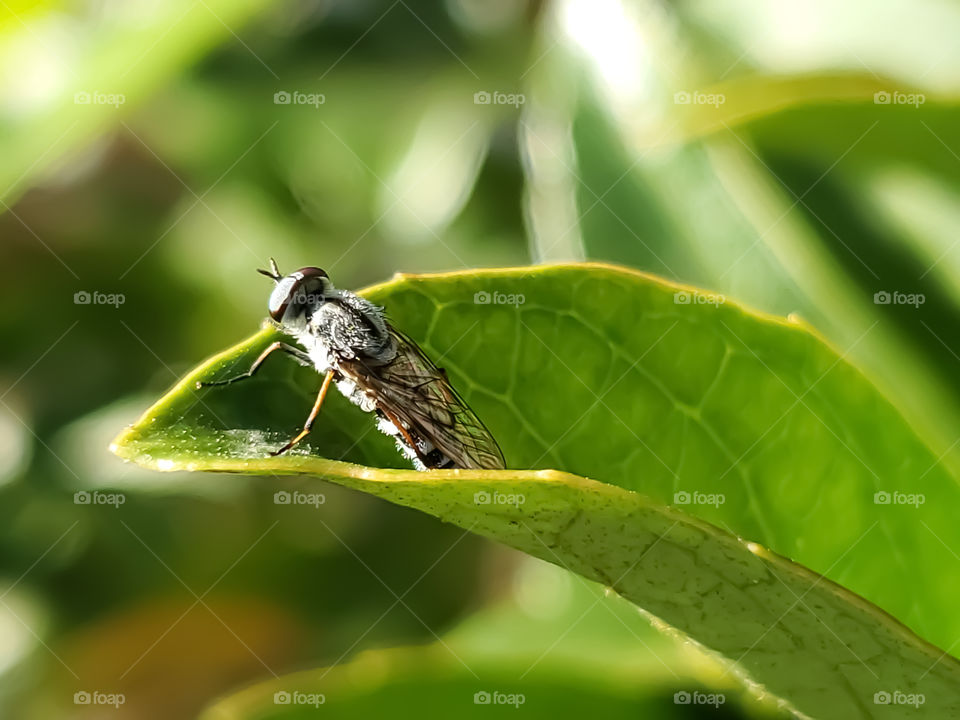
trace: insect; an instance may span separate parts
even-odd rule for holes
[[[279,455],[295,447],[310,431],[332,382],[341,393],[364,411],[375,413],[380,431],[394,438],[399,450],[420,470],[453,468],[504,469],[504,457],[492,435],[450,384],[445,371],[434,364],[413,340],[388,323],[381,308],[354,293],[334,287],[324,269],[306,266],[284,277],[271,257],[269,270],[257,270],[276,282],[268,303],[269,318],[276,328],[295,339],[303,349],[278,341],[271,344],[258,356],[247,371],[227,380],[197,383],[197,387],[228,385],[254,376],[268,356],[279,350],[292,356],[303,365],[314,367],[324,378],[313,407],[301,431],[291,441],[270,455]]]

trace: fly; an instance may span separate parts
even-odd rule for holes
[[[353,293],[334,287],[323,269],[308,266],[284,277],[271,257],[271,270],[257,270],[276,282],[267,304],[271,322],[279,331],[296,339],[301,348],[277,340],[261,353],[246,372],[227,380],[197,383],[197,387],[226,385],[253,377],[266,359],[276,351],[286,352],[302,364],[313,367],[324,377],[315,402],[301,431],[284,446],[270,454],[275,456],[287,452],[308,435],[333,382],[339,391],[362,410],[376,414],[379,430],[393,437],[399,449],[418,470],[455,468],[504,469],[504,456],[491,434],[451,385],[444,370],[436,366],[414,341],[388,323],[382,308]]]

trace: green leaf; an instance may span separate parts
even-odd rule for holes
[[[800,312],[868,374],[960,480],[960,449],[954,429],[960,424],[960,396],[955,382],[956,348],[951,346],[960,284],[949,260],[956,199],[952,193],[960,167],[950,149],[958,147],[956,96],[928,93],[922,105],[877,104],[873,93],[899,88],[905,95],[915,91],[899,82],[872,75],[807,74],[778,76],[748,74],[701,91],[726,98],[721,104],[675,105],[675,113],[639,133],[632,113],[619,113],[600,98],[585,94],[573,118],[581,233],[586,254],[591,259],[622,263],[710,287],[772,312]],[[923,309],[874,304],[874,293],[885,289],[925,295]],[[683,141],[682,146],[661,149],[655,162],[649,159],[656,146]],[[897,201],[875,196],[882,181]]]
[[[754,703],[722,668],[690,645],[656,632],[629,602],[559,568],[530,558],[519,566],[512,580],[513,594],[474,614],[429,647],[368,651],[345,666],[294,674],[258,683],[214,703],[201,720],[309,717],[312,709],[274,703],[276,693],[317,693],[324,694],[323,715],[350,717],[395,717],[398,710],[420,718],[427,709],[430,717],[459,717],[476,711],[473,700],[476,693],[523,694],[524,716],[549,717],[577,716],[584,709],[604,717],[676,717],[674,692],[712,694],[733,718],[741,702],[751,717],[771,717],[773,708]],[[497,712],[484,706],[482,713]]]
[[[524,718],[552,718],[596,715],[605,718],[676,718],[675,689],[660,680],[641,686],[622,677],[597,675],[589,670],[555,670],[548,676],[517,682],[529,667],[525,659],[510,658],[494,662],[463,659],[464,665],[451,658],[440,646],[365,653],[346,666],[298,673],[257,684],[216,703],[201,715],[200,720],[289,720],[318,717],[318,711],[326,718],[387,717],[395,718],[452,717],[488,718],[494,713],[522,709]],[[686,685],[678,692],[699,692],[701,701],[717,698],[714,702],[728,710],[728,694],[700,685]]]
[[[949,508],[957,506],[957,488],[898,414],[857,371],[797,322],[763,317],[690,288],[678,288],[642,274],[608,266],[579,265],[398,278],[364,293],[386,307],[392,319],[446,367],[453,381],[501,442],[510,467],[568,470],[419,473],[346,464],[329,457],[380,467],[402,465],[388,439],[371,430],[371,420],[336,396],[328,403],[308,445],[277,459],[266,455],[296,432],[320,379],[313,371],[271,359],[256,379],[230,387],[195,391],[196,380],[227,377],[243,370],[276,335],[270,328],[198,367],[114,442],[116,454],[153,468],[315,475],[419,509],[607,584],[655,617],[737,664],[734,669],[801,711],[819,717],[883,717],[888,707],[872,703],[875,692],[923,693],[928,711],[960,708],[950,686],[960,678],[956,662],[862,599],[830,581],[839,581],[947,648],[960,630],[953,608],[959,581],[948,571],[959,536]],[[920,506],[874,503],[877,491],[925,496]],[[474,302],[480,292],[516,297],[518,305]],[[715,502],[670,508],[676,492]],[[828,576],[829,580],[737,536],[749,538]]]

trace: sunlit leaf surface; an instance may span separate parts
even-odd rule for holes
[[[219,378],[244,370],[276,333],[268,328],[196,369],[114,442],[116,454],[156,469],[229,471],[271,475],[309,473],[416,508],[607,584],[656,617],[737,664],[746,675],[800,710],[822,717],[882,717],[885,708],[872,702],[876,691],[921,692],[928,709],[957,712],[957,663],[869,604],[830,581],[837,581],[880,606],[932,641],[948,646],[959,629],[952,609],[958,582],[941,571],[958,534],[947,508],[957,506],[958,490],[896,412],[859,373],[800,324],[755,315],[718,296],[609,266],[583,265],[403,277],[365,292],[440,363],[502,444],[511,471],[421,473],[383,468],[403,466],[388,439],[371,430],[372,420],[337,398],[326,407],[308,445],[278,459],[267,456],[296,430],[320,381],[315,372],[274,359],[256,379],[227,388],[195,390],[196,380]],[[828,580],[763,548],[767,547],[827,576]]]

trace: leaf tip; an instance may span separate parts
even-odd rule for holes
[[[132,427],[128,426],[121,431],[110,443],[108,447],[109,452],[125,460],[129,459],[126,456],[127,437]]]

